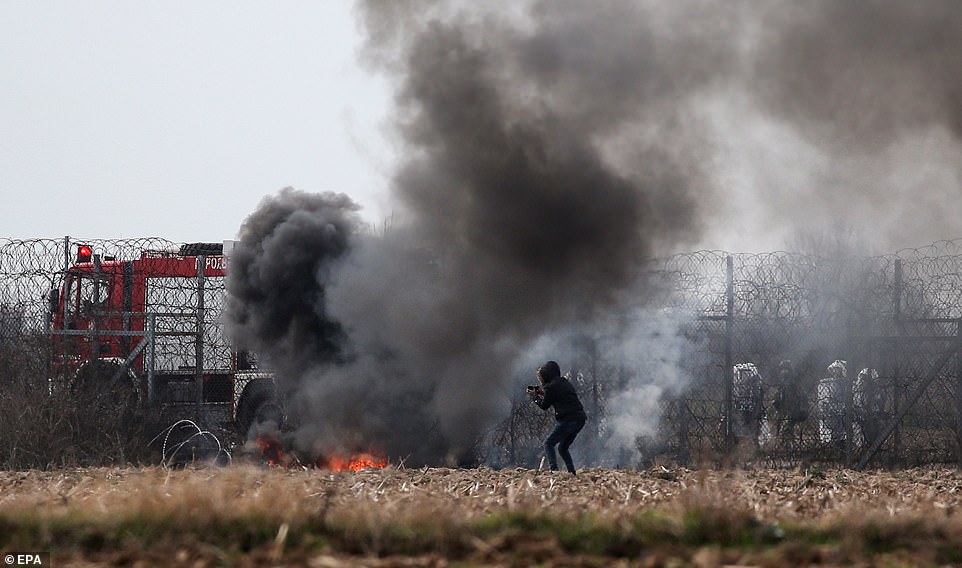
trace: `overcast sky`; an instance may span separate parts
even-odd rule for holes
[[[0,183],[5,200],[0,226],[0,237],[19,238],[73,236],[105,238],[159,236],[178,241],[219,241],[235,237],[239,226],[264,196],[288,185],[307,191],[336,191],[349,194],[364,207],[364,215],[375,223],[389,214],[383,200],[393,157],[384,126],[389,96],[385,80],[361,66],[356,53],[363,39],[349,1],[240,2],[219,0],[158,2],[4,0],[0,5]]]
[[[389,182],[402,154],[391,141],[392,93],[399,83],[363,66],[358,55],[365,37],[352,0],[250,1],[1,0],[0,13],[0,185],[5,201],[0,220],[0,238],[72,237],[105,238],[157,236],[180,242],[230,240],[264,197],[288,186],[310,192],[337,191],[353,197],[369,222],[379,223],[398,211],[387,203]],[[690,190],[699,194],[698,235],[678,246],[748,251],[779,249],[805,231],[846,229],[869,237],[882,252],[961,236],[962,142],[957,101],[960,30],[954,0],[911,3],[866,2],[857,6],[829,1],[807,3],[801,12],[788,0],[767,11],[717,6],[717,18],[698,2],[627,3],[615,1],[602,14],[576,3],[556,6],[533,31],[563,64],[565,85],[587,84],[591,104],[553,110],[565,120],[606,115],[610,105],[599,104],[595,72],[610,70],[615,101],[643,100],[624,106],[623,132],[598,131],[590,136],[620,150],[644,149],[646,129],[630,118],[653,117],[671,136],[657,135],[656,150],[671,154],[681,133],[702,146],[703,155],[689,151],[676,173],[693,178]],[[520,61],[523,53],[497,42],[499,30],[482,29],[480,43],[506,61]],[[648,180],[664,161],[638,159],[621,163],[645,166],[631,173]],[[678,88],[658,104],[645,98],[653,86]],[[600,42],[583,41],[616,24],[623,34]],[[746,48],[754,30],[768,30],[764,47]],[[693,21],[720,22],[718,35],[709,35]],[[405,4],[374,3],[396,19]],[[480,4],[490,12],[505,11],[500,5]],[[682,78],[720,78],[690,84]],[[545,104],[561,101],[557,89]],[[606,21],[606,13],[629,13]]]

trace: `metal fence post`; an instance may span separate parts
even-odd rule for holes
[[[70,265],[70,237],[65,235],[64,240],[64,259],[63,270],[65,274]]]
[[[93,293],[90,302],[90,319],[93,325],[89,328],[90,332],[91,352],[90,361],[100,360],[101,352],[100,333],[103,322],[100,306],[101,283],[102,277],[101,254],[94,254],[92,259],[94,264]]]
[[[63,277],[65,283],[70,264],[70,236],[64,236],[64,263],[62,273]],[[63,291],[64,296],[63,303],[63,313],[61,315],[65,322],[67,314],[69,302],[69,297],[67,297],[69,290],[65,287]]]
[[[957,356],[955,368],[956,376],[955,402],[956,420],[956,452],[957,456],[956,460],[959,465],[962,465],[962,357]],[[957,323],[956,335],[957,337],[957,344],[962,346],[962,317]]]
[[[726,447],[730,452],[734,445],[733,411],[733,336],[734,299],[733,256],[729,255],[726,258],[726,297],[725,338],[725,369],[724,373],[726,385],[725,392],[725,425]]]
[[[147,378],[148,400],[149,404],[153,405],[156,401],[155,373],[156,353],[156,313],[149,313],[147,323],[148,352],[147,361]]]
[[[844,417],[845,437],[844,454],[844,462],[846,467],[850,467],[854,459],[855,445],[854,435],[855,429],[854,383],[859,369],[858,359],[854,356],[855,334],[854,315],[850,313],[848,320],[846,357],[847,361],[846,375],[842,381],[845,412]]]
[[[201,255],[196,257],[197,267],[197,290],[198,296],[196,314],[195,364],[195,374],[196,402],[199,408],[204,404],[203,379],[203,369],[205,322],[205,273],[206,255]]]

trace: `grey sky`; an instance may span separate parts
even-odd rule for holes
[[[713,4],[697,2],[615,2],[602,13],[579,2],[511,4],[519,12],[543,20],[530,32],[558,67],[555,86],[536,102],[568,105],[556,110],[566,123],[617,115],[621,118],[590,136],[612,167],[642,179],[657,179],[671,157],[674,176],[689,180],[698,231],[674,244],[682,249],[776,250],[824,233],[855,233],[881,252],[962,236],[962,107],[958,102],[961,29],[955,0],[892,3],[876,0],[851,5],[832,1]],[[361,204],[366,221],[377,223],[398,211],[386,201],[395,170],[417,155],[417,147],[399,151],[390,143],[390,99],[404,76],[388,77],[360,66],[357,55],[365,36],[351,0],[262,2],[225,0],[145,2],[121,1],[7,0],[0,2],[0,186],[4,199],[0,237],[163,237],[180,242],[230,239],[263,198],[288,185],[307,192],[342,191]],[[404,7],[424,21],[465,6],[502,17],[509,11],[502,5],[452,1],[433,4],[371,3],[385,11],[385,30],[403,30]],[[505,61],[524,62],[522,45],[498,43],[499,26],[483,25],[476,42]],[[610,102],[598,103],[604,88],[614,88]],[[673,205],[659,203],[658,220]],[[669,183],[661,193],[675,199]],[[610,35],[615,22],[622,35]]]
[[[5,201],[0,223],[0,237],[22,238],[63,236],[112,237],[160,236],[179,241],[217,241],[231,238],[262,197],[288,185],[307,191],[337,191],[347,193],[364,206],[365,217],[375,222],[385,217],[382,199],[393,160],[383,126],[389,94],[385,81],[359,66],[356,53],[363,39],[350,2],[285,1],[281,2],[174,1],[153,3],[112,0],[75,2],[6,0],[0,4],[0,185]]]

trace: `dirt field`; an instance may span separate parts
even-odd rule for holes
[[[779,471],[757,470],[708,471],[656,468],[640,471],[589,469],[574,477],[564,473],[514,469],[389,469],[338,472],[310,469],[235,467],[173,470],[149,468],[0,472],[0,548],[3,552],[52,551],[54,565],[212,566],[299,565],[316,566],[630,565],[635,566],[809,565],[962,566],[962,471],[951,467],[865,473],[842,470]]]

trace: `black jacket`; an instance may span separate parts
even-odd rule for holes
[[[556,421],[586,420],[586,414],[573,386],[565,377],[560,377],[543,384],[544,396],[534,397],[534,402],[541,408],[546,410],[553,406],[555,414]]]

